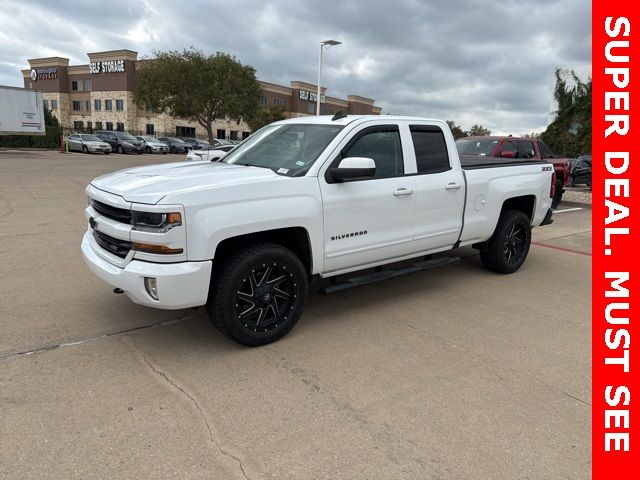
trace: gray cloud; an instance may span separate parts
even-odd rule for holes
[[[386,113],[417,115],[454,120],[466,127],[479,122],[500,133],[520,133],[544,129],[551,100],[555,68],[590,65],[591,55],[591,2],[586,0],[432,1],[358,1],[240,0],[228,3],[197,0],[182,4],[164,0],[85,2],[79,0],[41,1],[0,0],[0,84],[22,85],[19,69],[27,67],[27,58],[58,55],[68,57],[72,64],[87,63],[86,52],[125,48],[150,56],[154,50],[177,49],[192,46],[207,52],[225,51],[256,67],[259,79],[287,85],[290,80],[316,81],[318,42],[331,37],[345,42],[327,51],[322,78],[330,96],[360,95],[374,98]]]

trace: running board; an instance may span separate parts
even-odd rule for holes
[[[439,257],[429,260],[421,261],[410,266],[401,268],[394,270],[387,270],[359,276],[351,277],[342,282],[329,285],[320,289],[320,294],[327,295],[352,288],[377,282],[401,276],[428,269],[460,263],[461,257]]]

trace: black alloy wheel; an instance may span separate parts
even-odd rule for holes
[[[235,299],[235,314],[244,327],[250,331],[268,332],[276,328],[279,322],[286,320],[286,315],[293,310],[293,304],[297,296],[298,290],[296,282],[292,272],[287,270],[287,266],[279,262],[273,262],[268,264],[264,263],[246,271],[240,287],[236,292]]]
[[[526,226],[518,223],[513,223],[510,230],[506,235],[504,241],[504,255],[506,263],[510,265],[518,264],[522,259],[526,244],[527,237],[525,231]]]
[[[268,243],[258,243],[244,248],[228,258],[215,275],[212,281],[208,312],[213,322],[226,336],[243,345],[256,346],[272,342],[286,335],[297,322],[303,311],[308,289],[308,275],[299,258],[290,250],[280,245]]]
[[[531,225],[529,217],[521,211],[507,210],[502,213],[492,237],[480,246],[480,255],[482,263],[488,269],[500,273],[513,273],[521,267],[527,257],[531,241]]]

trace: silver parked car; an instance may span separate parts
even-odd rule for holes
[[[102,153],[107,154],[111,153],[111,146],[96,136],[91,134],[70,134],[67,139],[69,151],[77,150],[75,151],[81,151],[85,153]]]
[[[158,153],[167,154],[169,151],[169,146],[165,143],[162,142],[155,137],[151,136],[136,136],[135,138],[143,144],[144,150],[147,153]]]

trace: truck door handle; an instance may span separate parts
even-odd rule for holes
[[[413,190],[408,188],[397,188],[393,193],[394,196],[402,196],[409,195],[413,193]]]
[[[463,186],[461,184],[457,183],[450,183],[445,186],[446,191],[447,190],[454,190],[459,189]]]

